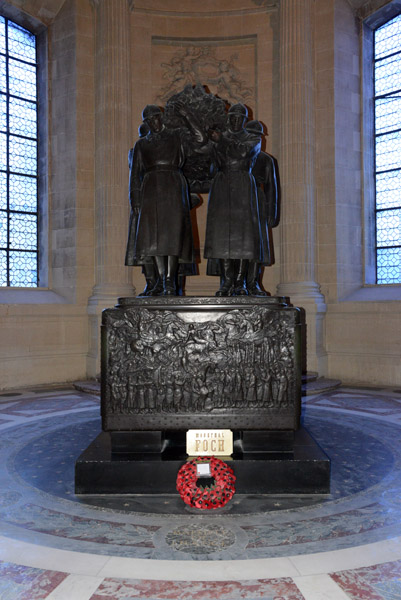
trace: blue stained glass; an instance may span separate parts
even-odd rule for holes
[[[37,97],[36,40],[33,34],[1,16],[0,23],[0,49],[5,55],[0,54],[0,84],[2,93],[0,97],[0,222],[0,285],[5,286],[36,287],[38,283],[37,272],[38,251],[37,178]]]
[[[7,138],[6,134],[0,133],[0,169],[5,170],[7,169]]]
[[[375,95],[381,95],[401,89],[401,62],[398,54],[382,60],[376,64],[375,71]]]
[[[377,249],[377,284],[393,284],[401,282],[401,248],[386,248],[386,249]]]
[[[37,215],[14,213],[10,213],[9,227],[10,247],[11,249],[32,250],[36,250],[37,242],[36,238],[37,232]]]
[[[19,251],[10,251],[9,255],[10,267],[10,285],[17,287],[37,287],[37,257],[35,252]]]
[[[400,50],[401,22],[401,15],[399,15],[378,29],[375,34],[375,55],[376,59],[389,55]]]
[[[6,251],[4,251],[0,250],[0,286],[5,287],[3,286],[7,286],[7,276],[6,278],[7,270],[7,255]]]
[[[401,168],[401,132],[396,132],[394,133],[381,136],[376,139],[376,167],[377,171],[381,171],[396,168]]]
[[[6,70],[6,60],[4,56],[0,55],[0,91],[4,93],[6,93],[7,89]]]
[[[6,46],[5,39],[5,21],[4,17],[0,16],[0,51],[1,53],[5,53]]]
[[[8,213],[5,211],[0,211],[0,248],[4,249],[7,248],[7,241],[8,221]]]
[[[34,175],[37,173],[37,145],[36,141],[10,136],[9,139],[9,170],[18,173],[24,173]]]
[[[376,101],[376,133],[378,134],[385,133],[392,130],[401,129],[401,95],[398,96],[380,99]]]
[[[36,101],[37,94],[36,89],[36,67],[34,66],[19,62],[10,58],[9,61],[9,93],[19,97]]]
[[[8,30],[8,51],[10,56],[18,58],[18,59],[34,63],[36,62],[36,43],[34,34],[19,26],[9,21]]]
[[[0,93],[0,131],[5,133],[7,129],[7,104],[6,97],[5,95]]]
[[[396,246],[401,238],[401,208],[398,209],[386,210],[377,214],[377,247],[388,246]]]
[[[376,205],[378,209],[396,207],[400,205],[401,185],[401,171],[395,171],[376,175]]]
[[[7,208],[7,177],[6,173],[0,172],[0,210],[6,210]]]
[[[36,104],[23,100],[14,98],[10,98],[9,109],[9,132],[33,138],[36,138],[37,134],[37,115]]]
[[[37,182],[36,178],[29,177],[10,174],[9,181],[9,196],[10,210],[37,212]]]
[[[376,140],[375,150],[376,168],[376,215],[377,283],[382,284],[401,283],[401,92],[401,14],[375,31],[375,66],[374,71],[376,96],[386,96],[375,98],[375,118]]]

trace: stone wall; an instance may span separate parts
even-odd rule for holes
[[[40,137],[46,132],[47,160],[48,175],[45,187],[46,197],[41,203],[49,227],[41,241],[46,250],[43,254],[41,273],[46,272],[41,288],[25,290],[16,288],[0,290],[0,389],[51,382],[69,381],[87,376],[88,326],[87,303],[94,281],[93,266],[94,218],[94,85],[93,26],[92,9],[88,3],[75,1],[64,2],[54,1],[41,4],[39,10],[36,2],[26,3],[26,14],[20,12],[9,2],[4,14],[45,35],[47,47],[47,64],[43,64],[41,75],[47,85],[48,107],[46,121],[40,124]]]

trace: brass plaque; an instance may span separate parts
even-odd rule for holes
[[[227,429],[219,429],[217,430],[205,429],[199,430],[188,430],[186,434],[186,450],[188,455],[193,456],[230,456],[233,452],[233,434],[231,430]]]

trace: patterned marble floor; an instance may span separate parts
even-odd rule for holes
[[[74,461],[100,430],[99,399],[66,386],[0,392],[0,600],[28,600],[51,599],[64,600],[193,599],[256,600],[401,600],[401,390],[343,387],[330,392],[308,397],[304,402],[303,419],[306,427],[332,460],[332,488],[329,496],[273,497],[248,497],[236,495],[224,509],[203,512],[187,508],[177,495],[167,496],[161,501],[148,496],[80,497],[74,496]]]

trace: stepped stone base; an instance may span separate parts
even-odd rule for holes
[[[169,440],[164,439],[162,452],[148,452],[112,453],[112,434],[103,431],[77,459],[75,470],[75,494],[170,494],[176,492],[176,479],[178,471],[187,459],[183,437],[181,445],[177,436]],[[275,442],[271,451],[266,447],[265,451],[252,451],[252,442],[243,440],[237,437],[232,457],[222,458],[233,468],[236,479],[236,493],[241,494],[328,494],[330,490],[330,460],[304,429],[300,428],[294,435],[291,451],[279,451]]]

